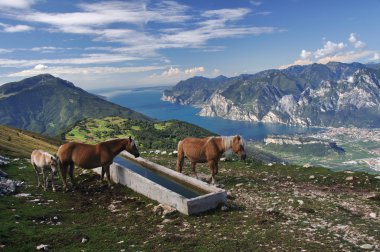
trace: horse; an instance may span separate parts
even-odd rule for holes
[[[230,149],[234,152],[239,155],[242,160],[246,160],[246,154],[244,148],[244,142],[242,138],[238,135],[234,136],[213,137],[201,138],[193,138],[189,137],[184,139],[178,143],[177,166],[177,171],[182,173],[182,169],[184,161],[185,156],[190,160],[191,164],[191,168],[197,178],[198,178],[195,169],[196,163],[208,163],[211,175],[209,179],[208,178],[208,183],[212,182],[213,185],[215,182],[215,176],[218,172],[218,162],[223,153]]]
[[[64,192],[67,187],[66,179],[67,169],[69,166],[69,173],[73,186],[75,183],[73,174],[74,172],[74,164],[84,169],[91,169],[102,166],[101,180],[103,180],[105,172],[107,176],[108,186],[111,187],[110,176],[110,166],[113,162],[114,157],[124,150],[128,151],[137,158],[140,155],[135,142],[130,136],[129,138],[117,139],[106,141],[93,145],[75,142],[69,142],[60,146],[57,153],[62,177]]]
[[[40,176],[39,175],[41,170],[43,177],[42,175],[43,182],[42,186],[44,190],[45,192],[48,186],[48,176],[44,173],[50,170],[51,172],[52,189],[55,193],[56,189],[54,183],[54,173],[55,175],[58,169],[58,161],[57,157],[50,154],[41,150],[33,150],[31,154],[31,163],[33,166],[37,176],[37,180],[38,182],[37,187],[41,186],[40,180]]]

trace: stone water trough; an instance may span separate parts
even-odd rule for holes
[[[147,160],[141,157],[136,158],[124,150],[119,156],[115,158],[113,163],[110,168],[111,178],[114,182],[127,186],[135,191],[144,195],[149,198],[164,204],[169,205],[175,208],[180,212],[187,215],[196,214],[215,208],[220,204],[225,203],[227,199],[227,194],[225,190],[216,187],[194,178],[182,174],[170,169]],[[102,168],[97,168],[93,170],[100,174]]]

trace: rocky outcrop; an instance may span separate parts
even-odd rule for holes
[[[233,120],[270,123],[277,123],[301,126],[329,126],[338,127],[342,126],[369,127],[380,127],[380,86],[378,76],[379,72],[358,63],[346,64],[336,62],[324,65],[318,64],[294,67],[283,70],[267,70],[254,75],[243,75],[225,80],[220,84],[213,80],[212,88],[207,89],[211,82],[206,83],[205,79],[200,79],[206,85],[195,84],[198,79],[193,79],[188,82],[184,81],[177,87],[163,95],[163,100],[188,105],[201,107],[200,116],[220,117]]]

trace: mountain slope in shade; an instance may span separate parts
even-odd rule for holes
[[[380,65],[376,64],[369,66],[358,63],[348,64],[336,62],[331,62],[327,64],[315,64],[303,66],[293,66],[283,70],[267,70],[251,75],[246,75],[225,79],[221,82],[215,84],[209,97],[202,97],[202,101],[194,101],[194,95],[191,100],[182,100],[183,104],[197,105],[201,107],[200,115],[207,116],[217,116],[229,119],[258,122],[275,123],[304,126],[333,126],[380,127],[380,86],[379,82],[380,70]],[[166,96],[166,100],[176,102],[177,97]],[[190,79],[182,82],[182,87],[187,83]],[[202,90],[207,90],[207,86],[201,86]],[[192,95],[198,92],[193,90]]]
[[[78,121],[87,118],[99,118],[107,116],[118,116],[133,119],[151,120],[150,118],[127,108],[122,107],[102,99],[77,87],[72,83],[48,74],[43,74],[16,82],[8,83],[0,86],[0,124],[8,125],[48,135],[57,135],[64,129]]]

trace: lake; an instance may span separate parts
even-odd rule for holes
[[[160,100],[163,90],[171,87],[152,87],[152,88],[97,90],[93,93],[107,97],[108,100],[119,105],[129,108],[146,115],[161,120],[167,120],[174,119],[188,122],[200,126],[220,135],[234,135],[239,134],[248,140],[263,140],[266,136],[276,134],[285,135],[316,132],[320,130],[316,128],[309,128],[290,126],[279,124],[268,124],[248,122],[236,121],[219,118],[207,117],[198,116],[199,108],[174,104]]]

